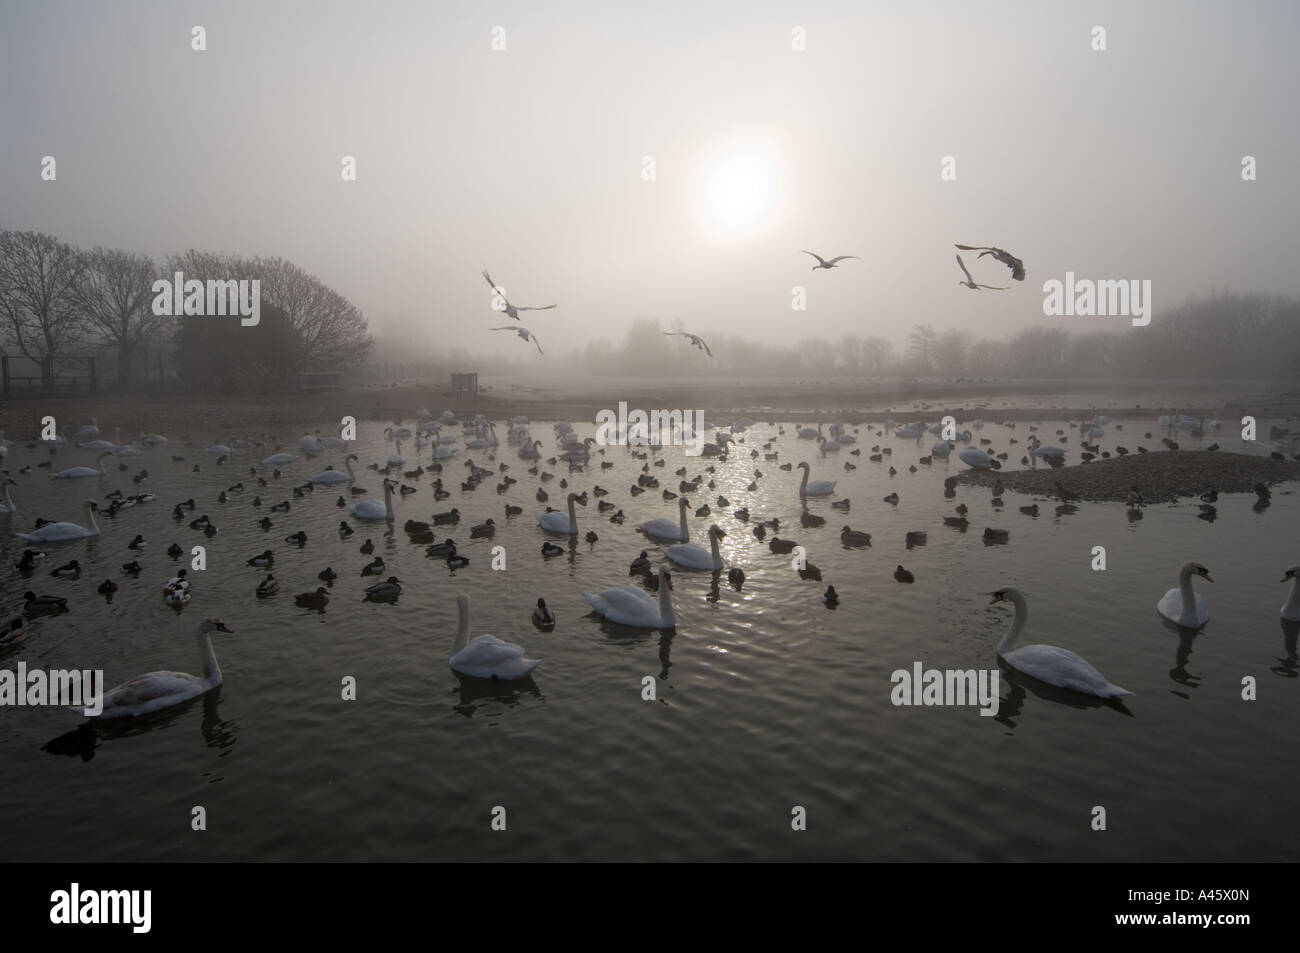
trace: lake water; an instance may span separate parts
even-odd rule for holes
[[[690,520],[696,543],[715,520],[725,529],[724,558],[747,574],[740,592],[708,573],[674,572],[675,633],[628,630],[593,617],[578,592],[631,584],[627,566],[648,543],[634,528],[643,519],[678,514],[658,489],[629,495],[644,462],[613,446],[583,474],[543,462],[551,506],[564,507],[563,476],[579,491],[602,485],[628,518],[617,527],[591,503],[577,517],[600,541],[543,561],[536,478],[513,450],[459,451],[442,473],[453,498],[436,503],[426,474],[414,495],[395,499],[397,530],[352,520],[357,535],[341,542],[336,487],[293,500],[290,487],[344,457],[343,450],[291,464],[259,491],[247,467],[266,452],[241,451],[223,468],[201,449],[171,444],[97,480],[50,481],[49,470],[16,471],[47,456],[15,444],[5,463],[15,474],[18,515],[0,518],[0,596],[12,617],[25,589],[68,597],[70,613],[31,621],[26,639],[0,653],[0,667],[104,668],[108,686],[153,669],[199,670],[193,632],[204,615],[219,615],[235,632],[213,638],[226,681],[219,693],[158,716],[77,734],[78,716],[58,708],[0,708],[0,814],[7,822],[0,860],[380,859],[505,858],[1004,860],[1294,860],[1300,670],[1295,633],[1279,621],[1282,569],[1299,561],[1297,496],[1280,486],[1267,510],[1253,512],[1254,495],[1223,496],[1214,523],[1199,519],[1196,501],[1148,507],[1138,523],[1119,504],[1083,504],[1075,515],[1027,517],[1017,509],[1031,500],[1010,492],[996,511],[987,490],[963,485],[945,501],[942,479],[965,468],[954,456],[908,472],[936,438],[908,441],[859,429],[860,454],[816,455],[816,444],[759,423],[722,463],[667,448],[653,473],[666,489],[712,465],[717,488],[688,495],[715,514]],[[890,699],[895,668],[996,668],[995,647],[1012,621],[1009,605],[988,606],[990,590],[1010,584],[1029,595],[1028,639],[1072,648],[1133,694],[1122,708],[1100,705],[1003,674],[999,716],[982,718],[975,707],[895,707]],[[12,570],[34,516],[81,521],[80,501],[123,488],[143,464],[158,500],[104,519],[100,538],[52,547],[51,559],[28,580]],[[448,669],[459,592],[472,596],[472,629],[523,644],[541,665],[526,684],[463,681]],[[1212,621],[1194,637],[1167,627],[1153,608],[1189,558],[1208,565],[1215,583],[1198,582]],[[435,533],[455,540],[472,564],[454,572],[409,541],[400,524],[456,505],[464,519]],[[208,547],[207,571],[193,573],[193,601],[179,614],[163,605],[162,584],[183,565],[164,554],[170,542]],[[806,460],[852,504],[849,514],[810,500],[824,527],[801,528],[797,462]],[[361,544],[368,537],[405,588],[396,604],[364,603]],[[804,547],[825,581],[804,581],[750,529],[770,517]],[[340,572],[324,614],[293,606],[327,564]],[[380,422],[363,422],[355,449],[364,466],[390,453]],[[261,602],[253,594],[264,573],[244,563],[269,546],[281,593]],[[496,475],[461,493],[467,457],[521,481],[498,495]],[[1029,425],[981,431],[1018,461]],[[1143,443],[1155,420],[1109,430],[1101,446]],[[559,616],[554,632],[539,632],[528,620],[539,595]],[[121,573],[135,533],[148,539],[138,580]],[[849,551],[838,542],[843,524],[874,534],[871,548]],[[50,578],[47,569],[76,557],[86,570],[78,582]],[[971,507],[968,533],[941,525],[959,502]],[[469,526],[493,516],[496,539],[470,541]],[[221,530],[210,540],[187,523],[205,511]],[[172,520],[172,504],[191,496],[200,504],[182,523]],[[1268,453],[1225,430],[1224,450]],[[1011,529],[1007,545],[984,545],[984,526]],[[91,452],[67,450],[54,468],[92,462]],[[379,497],[382,478],[362,469],[357,483]],[[106,576],[121,585],[110,605],[95,589]],[[552,455],[553,428],[538,422],[532,432]],[[491,547],[506,548],[507,570],[491,571]],[[1242,677],[1257,679],[1258,701],[1242,701]],[[1106,546],[1108,570],[1092,571],[1092,548]],[[207,831],[190,830],[193,806],[206,808]],[[343,677],[357,679],[357,701],[340,699]],[[873,443],[894,448],[881,464],[866,460]],[[249,488],[218,504],[219,491],[241,479]],[[927,530],[927,545],[907,549],[906,531]],[[807,809],[807,830],[790,829],[794,806]],[[1091,830],[1094,806],[1106,808],[1107,831]],[[763,460],[762,443],[773,436],[780,461]],[[655,678],[657,701],[642,700],[644,676]],[[827,583],[841,594],[834,611],[821,601]],[[916,574],[912,586],[892,578],[898,563]],[[507,831],[490,828],[496,806],[505,807]],[[282,540],[300,529],[310,538],[302,550]],[[288,498],[290,513],[267,512]]]

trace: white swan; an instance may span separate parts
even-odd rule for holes
[[[509,680],[526,678],[541,661],[524,657],[525,650],[522,646],[505,642],[489,634],[482,634],[469,641],[470,619],[470,601],[468,596],[461,594],[457,600],[459,618],[457,634],[449,662],[450,668],[457,673],[476,678]]]
[[[83,442],[79,442],[75,445],[82,449],[113,452],[117,450],[120,444],[120,428],[115,428],[114,440],[110,441],[106,439],[97,439]]]
[[[375,500],[366,500],[351,504],[348,508],[348,512],[357,519],[368,520],[385,520],[390,522],[394,521],[395,516],[392,504],[392,484],[385,479],[383,486],[384,490],[384,500],[382,504]]]
[[[1194,592],[1191,581],[1192,575],[1200,576],[1209,582],[1213,582],[1207,568],[1195,562],[1186,562],[1180,569],[1178,588],[1168,590],[1157,604],[1157,610],[1161,615],[1180,626],[1188,628],[1198,629],[1207,624],[1210,618],[1208,608],[1203,598]]]
[[[1280,614],[1283,620],[1294,622],[1300,622],[1300,564],[1286,568],[1282,583],[1292,579],[1292,585],[1289,597],[1286,603],[1281,607]]]
[[[395,452],[390,454],[387,459],[387,466],[403,466],[405,461],[401,454],[401,439],[395,440]]]
[[[679,510],[680,520],[678,524],[666,518],[656,518],[639,524],[638,529],[647,535],[663,539],[676,540],[684,542],[689,539],[689,528],[686,515],[689,502],[684,496],[679,499]]]
[[[966,448],[958,452],[959,459],[970,467],[978,469],[987,469],[994,468],[995,459],[984,451],[974,448]]]
[[[281,466],[293,462],[297,459],[296,455],[285,452],[277,452],[262,460],[263,466]]]
[[[809,496],[827,496],[832,495],[837,481],[829,481],[819,480],[809,482],[810,466],[806,461],[797,465],[804,470],[799,492],[801,498]]]
[[[304,452],[310,455],[323,453],[325,448],[319,436],[310,434],[304,434],[299,440],[300,449]]]
[[[139,676],[105,693],[102,699],[102,711],[98,715],[85,708],[72,709],[88,717],[107,719],[141,716],[180,704],[200,696],[222,684],[222,675],[211,642],[211,633],[215,631],[230,633],[230,629],[219,619],[207,618],[200,623],[197,634],[198,646],[202,669],[202,677],[174,671],[156,671]]]
[[[90,424],[81,426],[74,436],[79,437],[94,437],[98,436],[100,432],[97,423],[97,419],[92,416]]]
[[[659,583],[658,601],[639,586],[633,585],[607,589],[596,595],[580,593],[599,615],[616,623],[628,626],[655,629],[670,629],[676,626],[675,614],[671,600],[671,576],[667,566],[661,566],[658,573]]]
[[[1027,603],[1024,594],[1014,588],[1005,588],[992,593],[991,604],[1003,601],[1011,601],[1015,608],[1015,617],[1011,628],[997,648],[997,654],[1014,668],[1048,684],[1102,698],[1115,698],[1133,693],[1110,682],[1088,662],[1074,652],[1054,646],[1037,644],[1014,648],[1027,622]]]
[[[11,515],[17,512],[17,508],[11,497],[10,487],[19,485],[13,479],[5,479],[3,483],[3,498],[0,502],[0,515]]]
[[[98,507],[94,501],[89,500],[84,503],[83,509],[88,523],[88,527],[71,522],[63,522],[47,523],[30,533],[20,533],[16,535],[33,542],[51,542],[80,539],[99,535],[100,531],[93,516]]]
[[[725,566],[720,553],[719,541],[724,533],[716,523],[708,530],[711,546],[711,552],[696,544],[688,543],[660,547],[665,556],[674,563],[688,569],[705,570],[720,570]]]
[[[575,505],[579,497],[573,493],[567,495],[568,515],[558,511],[536,514],[537,523],[545,531],[553,533],[574,536],[578,534]]]
[[[63,470],[53,475],[52,479],[70,479],[96,477],[106,475],[104,470],[83,466],[79,466]],[[97,456],[96,463],[103,467],[102,461],[106,457],[113,454],[110,452],[103,452]]]
[[[337,470],[326,470],[311,477],[309,482],[318,485],[328,485],[352,482],[356,479],[350,462],[357,459],[356,454],[349,454],[343,462],[347,470],[346,475]]]

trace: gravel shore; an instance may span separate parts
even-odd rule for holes
[[[1222,493],[1251,492],[1256,483],[1270,485],[1300,479],[1300,463],[1279,461],[1260,456],[1220,452],[1178,450],[1129,455],[1058,468],[1041,465],[1035,469],[1015,470],[969,470],[957,475],[960,483],[991,487],[1000,480],[1006,488],[1025,494],[1058,497],[1057,483],[1084,501],[1124,502],[1134,486],[1146,502],[1175,502],[1178,498],[1193,497],[1212,489]]]

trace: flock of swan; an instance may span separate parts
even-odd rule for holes
[[[391,534],[397,521],[393,495],[416,491],[400,480],[434,474],[435,500],[449,499],[444,463],[459,452],[458,444],[486,453],[494,468],[464,460],[470,478],[459,487],[464,500],[488,477],[501,477],[498,494],[517,482],[496,455],[512,448],[531,476],[539,476],[538,500],[547,499],[546,484],[555,475],[540,468],[566,462],[569,469],[560,486],[612,467],[613,462],[593,460],[592,438],[580,439],[570,423],[555,424],[556,454],[546,460],[527,420],[514,418],[503,443],[493,422],[480,418],[461,424],[449,410],[439,418],[421,410],[416,431],[396,425],[383,432],[395,450],[368,468],[383,475],[383,499],[336,500],[352,520],[384,525]],[[654,471],[668,462],[652,450],[625,449],[643,465],[631,495],[661,488],[663,501],[676,500],[678,519],[654,518],[637,523],[635,531],[656,542],[663,561],[656,570],[644,549],[629,570],[641,583],[579,593],[595,614],[621,626],[658,630],[676,628],[671,567],[717,574],[728,568],[719,544],[728,533],[715,521],[707,529],[708,548],[690,541],[689,494],[715,489],[717,465],[743,460],[744,432],[755,422],[745,419],[717,432],[709,464],[691,479],[683,465],[677,491],[661,487]],[[1048,684],[1108,700],[1130,694],[1072,651],[1052,645],[1019,645],[1028,621],[1028,602],[1021,590],[1007,586],[992,593],[994,603],[1011,603],[1016,614],[996,653],[1007,665]],[[100,719],[143,715],[182,703],[221,685],[222,677],[211,642],[212,634],[232,631],[217,617],[202,619],[196,632],[202,675],[151,671],[114,688],[108,695]],[[524,648],[486,633],[471,637],[470,598],[462,593],[457,600],[459,619],[448,662],[454,672],[470,678],[513,680],[527,678],[540,662],[526,657]],[[547,537],[579,538],[578,505],[587,506],[590,493],[613,525],[623,523],[623,511],[605,498],[611,492],[597,484],[565,495],[566,511],[547,510],[535,516],[543,535],[542,558],[567,552]],[[295,498],[303,499],[316,488],[346,489],[350,496],[365,495],[352,464],[360,460],[343,440],[304,434],[297,449],[308,460],[331,449],[343,449],[342,470],[329,466],[292,488]],[[1155,604],[1159,614],[1180,627],[1199,630],[1210,621],[1205,599],[1193,589],[1193,578],[1213,582],[1205,566],[1189,561],[1180,568],[1178,583]],[[83,503],[84,522],[46,521],[15,535],[32,544],[72,543],[100,535],[98,502],[90,498]],[[460,524],[458,507],[423,521],[407,520],[403,526],[411,541],[427,545],[427,557],[445,559],[452,570],[470,564],[451,539],[435,543],[431,527]],[[803,507],[802,526],[819,527],[826,520],[808,512],[807,500],[834,496],[838,480],[810,479],[812,465],[801,460],[797,499]],[[262,488],[300,457],[277,447],[268,457],[250,459],[247,473]],[[99,480],[108,475],[102,460],[123,455],[87,442],[80,449],[98,453],[101,468],[72,467],[50,474],[57,479]],[[857,457],[857,434],[833,424],[830,438],[820,428],[798,427],[797,438],[822,442],[830,441]],[[256,589],[257,599],[275,597],[274,552],[268,549],[246,560],[248,566],[269,572]],[[1279,612],[1283,620],[1300,623],[1300,564],[1286,568],[1282,582],[1291,581],[1290,596]],[[180,610],[190,599],[190,584],[183,569],[164,586],[164,603]],[[67,598],[25,592],[27,615],[67,611]],[[232,438],[205,448],[223,463],[240,451],[255,451],[265,444]],[[401,579],[391,576],[364,589],[367,599],[394,601],[401,591]],[[323,611],[331,596],[328,587],[295,596],[297,606]],[[871,546],[871,534],[845,526],[838,538],[849,549]],[[3,516],[16,517],[20,511],[10,490],[21,485],[5,470]],[[531,620],[543,632],[553,628],[557,619],[540,598]],[[785,427],[762,443],[763,458],[788,471],[775,444]],[[407,440],[429,459],[407,471],[400,441]],[[27,577],[47,554],[28,549],[15,568]],[[927,429],[923,424],[890,425],[896,436],[920,441]],[[781,528],[779,519],[754,521],[751,532],[759,540]],[[23,637],[21,617],[0,632],[0,648]],[[497,524],[491,518],[472,527],[471,538],[493,538]],[[73,560],[50,573],[57,578],[79,578],[80,562]],[[795,542],[773,535],[768,548],[778,554],[791,553]],[[362,575],[387,575],[381,556],[362,569]],[[945,524],[965,528],[967,508],[963,503]],[[893,451],[877,443],[868,458],[881,464]],[[191,528],[215,534],[206,514],[190,522]],[[727,577],[738,589],[744,583],[744,570],[733,565]],[[174,517],[182,520],[195,505],[193,500],[175,504]],[[914,582],[914,575],[900,564],[893,575],[901,584]],[[1005,541],[1007,531],[988,528],[984,539],[997,541]],[[832,585],[822,599],[832,609],[840,599]],[[820,571],[809,563],[799,576],[821,580]],[[338,574],[328,567],[318,577],[331,587]],[[924,543],[925,531],[908,532],[907,544]],[[301,530],[285,539],[305,547],[308,537]],[[750,523],[748,506],[733,510],[735,519]],[[149,449],[164,447],[167,438],[150,434]],[[748,490],[756,491],[764,472],[756,469]],[[340,541],[353,534],[346,519],[340,525]],[[117,507],[127,498],[116,490],[107,496]],[[221,492],[221,501],[243,488],[242,482]],[[98,591],[110,595],[118,587],[107,579]],[[139,551],[145,540],[137,533],[128,548]],[[137,494],[131,505],[152,501],[152,494]],[[847,511],[851,502],[844,498],[829,505]],[[1095,438],[1095,420],[1080,431]],[[711,514],[707,504],[694,511],[697,518]],[[752,446],[747,459],[757,461],[761,449]],[[891,492],[883,502],[896,505],[899,494]],[[719,494],[718,509],[734,505]],[[593,546],[598,538],[593,530],[584,537]],[[285,513],[288,500],[269,509]],[[1001,486],[994,488],[995,505],[1000,505]],[[367,540],[361,552],[370,555],[374,546]],[[507,518],[521,510],[506,504]],[[138,562],[123,567],[138,574]],[[184,552],[175,542],[168,554]]]

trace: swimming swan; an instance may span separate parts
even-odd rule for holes
[[[537,522],[542,529],[548,532],[573,536],[578,534],[575,505],[579,498],[576,494],[570,493],[567,498],[568,506],[568,515],[554,511],[536,515]]]
[[[456,637],[449,663],[452,670],[460,674],[476,678],[512,680],[526,678],[541,661],[523,657],[526,650],[521,646],[505,642],[489,634],[482,634],[469,641],[470,619],[470,601],[468,596],[461,594],[457,599],[459,619]]]
[[[338,470],[330,469],[321,472],[310,478],[309,482],[319,485],[341,484],[355,481],[355,476],[350,463],[358,457],[354,454],[349,454],[343,462],[347,470],[346,476]]]
[[[628,626],[655,629],[670,629],[677,626],[670,593],[672,588],[670,572],[666,566],[661,566],[658,573],[659,585],[657,601],[639,586],[626,586],[607,589],[596,595],[580,593],[599,615],[616,623]]]
[[[697,544],[687,543],[661,547],[662,552],[671,561],[687,569],[706,570],[721,570],[724,566],[719,547],[719,540],[725,534],[717,524],[713,524],[708,531],[712,551],[707,551]]]
[[[665,539],[684,541],[689,540],[689,529],[687,521],[687,509],[689,505],[688,499],[684,496],[679,499],[679,508],[680,520],[678,524],[666,518],[656,518],[639,524],[638,529],[647,535]]]
[[[810,466],[806,461],[797,465],[804,470],[799,492],[801,498],[809,496],[828,496],[833,494],[836,481],[829,481],[819,480],[809,482]]]
[[[1102,698],[1115,698],[1132,694],[1127,690],[1111,683],[1093,666],[1074,652],[1054,646],[1038,644],[1014,648],[1027,622],[1027,603],[1024,594],[1014,588],[1005,588],[992,593],[991,604],[1003,601],[1011,601],[1015,608],[1015,616],[1011,629],[997,647],[997,654],[1014,668],[1048,684]]]
[[[386,479],[384,485],[384,501],[381,505],[378,500],[366,500],[349,505],[349,512],[355,518],[365,520],[385,520],[391,522],[395,519],[392,503],[392,484]]]
[[[1181,567],[1179,577],[1179,588],[1168,590],[1157,604],[1157,610],[1161,615],[1180,626],[1195,629],[1199,629],[1208,623],[1210,617],[1207,605],[1202,597],[1194,592],[1191,581],[1192,575],[1200,576],[1208,582],[1213,582],[1206,567],[1194,562],[1187,562]]]
[[[79,539],[97,536],[101,533],[93,514],[98,509],[96,502],[87,500],[83,507],[89,527],[71,522],[63,522],[47,523],[30,533],[21,533],[15,534],[29,541],[36,542],[53,542]]]
[[[200,623],[197,638],[203,677],[172,671],[156,671],[139,676],[105,693],[102,700],[102,712],[98,715],[84,708],[73,709],[86,716],[107,719],[144,715],[191,700],[222,684],[222,675],[211,644],[210,635],[213,631],[231,633],[230,629],[219,619],[207,618]]]
[[[1289,598],[1280,610],[1281,618],[1288,621],[1300,622],[1300,564],[1286,568],[1282,583],[1292,579],[1292,585]]]

